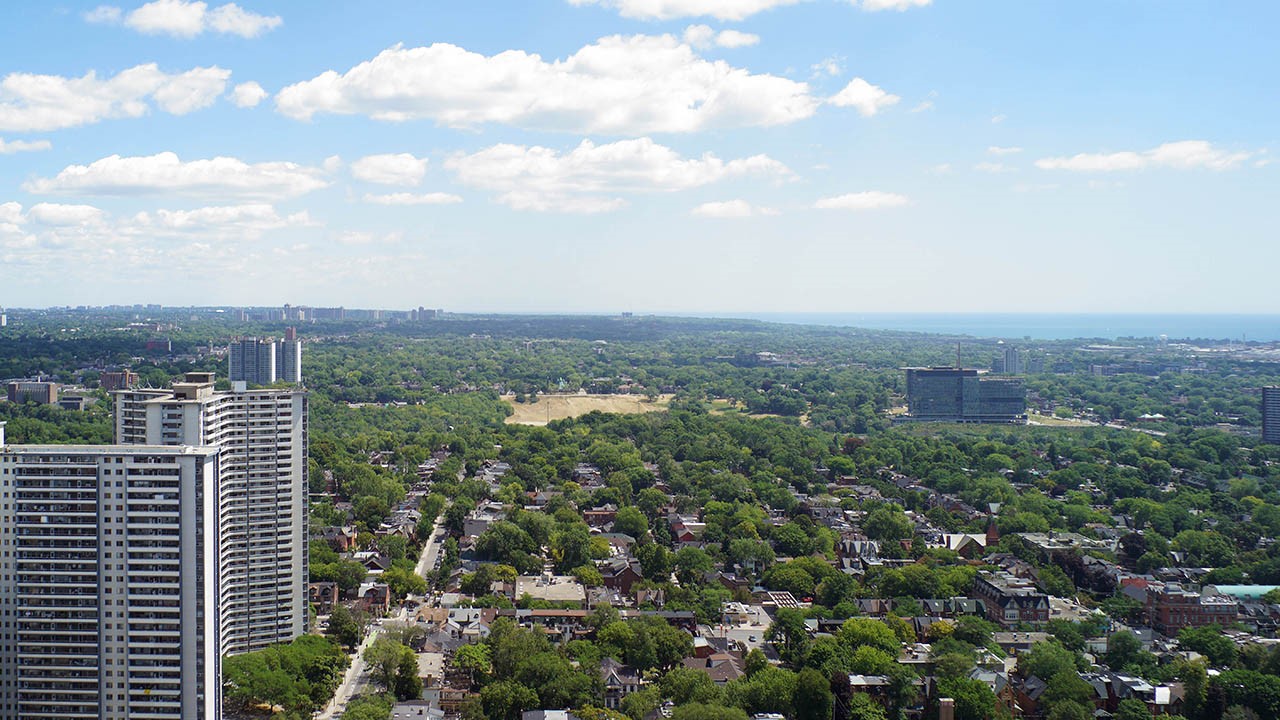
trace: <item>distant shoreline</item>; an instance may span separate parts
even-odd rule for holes
[[[748,319],[789,324],[818,325],[981,337],[1022,338],[1041,340],[1144,338],[1158,339],[1162,335],[1171,340],[1217,340],[1269,342],[1280,341],[1280,314],[1135,314],[1039,313],[809,313],[759,312],[727,313],[663,313],[676,316]]]

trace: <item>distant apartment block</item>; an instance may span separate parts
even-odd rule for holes
[[[214,719],[221,718],[217,574],[217,449],[202,447],[5,445],[0,422],[0,547],[6,548],[0,560],[0,718]]]
[[[983,573],[976,575],[972,596],[984,603],[988,619],[1006,628],[1012,628],[1022,624],[1039,625],[1048,622],[1050,609],[1047,595],[1037,589],[1031,581],[1005,572]]]
[[[307,442],[308,436],[308,400],[303,390],[279,389],[215,392],[213,373],[189,373],[169,390],[140,390],[116,392],[116,442],[128,445],[209,446],[220,448],[218,460],[219,496],[218,530],[220,638],[222,654],[248,652],[293,639],[307,630],[308,528]]]
[[[9,402],[20,403],[56,404],[58,399],[58,383],[38,381],[14,381],[8,383],[6,396]]]
[[[1267,386],[1262,389],[1262,439],[1265,444],[1280,444],[1280,386]]]
[[[1020,375],[1027,373],[1026,356],[1013,347],[1007,347],[993,359],[992,372],[999,374]]]
[[[302,349],[294,328],[288,328],[284,339],[280,341],[270,338],[240,338],[233,341],[228,347],[229,379],[234,382],[241,381],[256,385],[268,385],[281,381],[292,383],[302,383],[301,362]]]
[[[283,340],[276,344],[277,352],[277,379],[286,382],[297,384],[302,382],[301,360],[302,354],[301,342],[296,338],[296,329],[291,327],[286,329],[285,336]]]
[[[984,423],[1020,423],[1026,420],[1026,391],[1022,379],[1002,377],[998,378],[980,376],[978,370],[946,367],[905,368],[909,420]]]
[[[241,381],[257,385],[269,385],[276,382],[277,373],[276,366],[276,348],[273,340],[256,338],[240,338],[232,341],[228,350],[229,367],[228,372],[229,379],[234,382]]]
[[[108,392],[113,392],[117,390],[132,388],[138,384],[140,380],[139,376],[135,373],[126,369],[119,371],[110,371],[102,372],[99,377],[99,383],[102,389]]]

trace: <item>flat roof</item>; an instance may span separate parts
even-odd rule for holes
[[[211,446],[169,445],[48,445],[6,444],[0,447],[0,452],[14,451],[32,453],[67,454],[137,455],[146,454],[178,455],[201,454],[216,454],[220,448]]]

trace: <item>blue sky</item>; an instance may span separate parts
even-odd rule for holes
[[[1278,312],[1273,276],[1280,261],[1278,46],[1272,38],[1280,7],[1270,2],[867,0],[525,0],[521,2],[159,2],[5,5],[0,14],[0,306],[107,303],[300,304],[485,311],[690,312],[779,311]]]

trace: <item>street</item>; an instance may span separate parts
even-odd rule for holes
[[[443,519],[443,513],[436,521],[432,532],[424,546],[415,573],[424,578],[428,578],[428,573],[435,568],[436,559],[441,549],[444,530],[442,523]]]
[[[384,624],[406,618],[406,610],[401,606],[390,616],[372,625],[367,635],[351,658],[351,663],[335,693],[333,700],[321,711],[315,714],[316,720],[330,720],[335,717],[340,717],[350,699],[362,693],[370,683],[362,656],[364,651],[383,630]],[[433,570],[441,547],[444,533],[442,518],[438,518],[431,534],[424,545],[416,570],[417,575],[426,578],[428,573]]]

